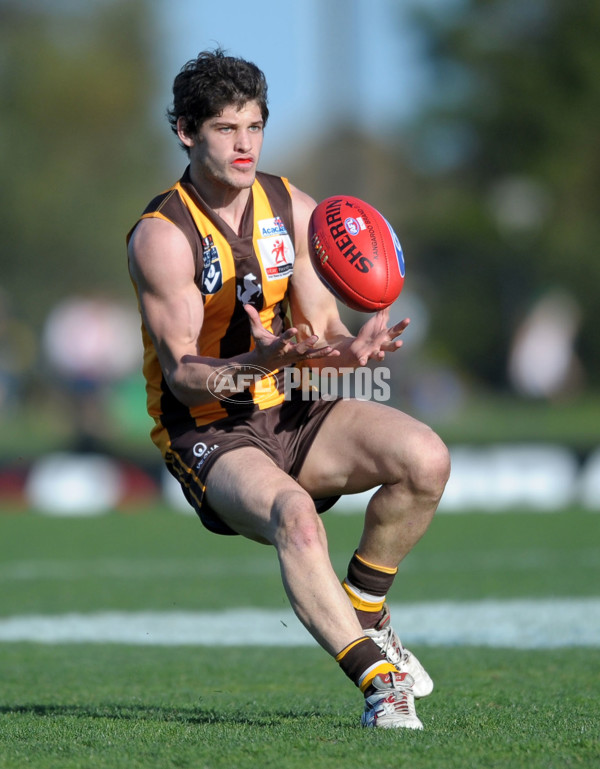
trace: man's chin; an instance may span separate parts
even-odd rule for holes
[[[231,190],[243,190],[251,188],[256,178],[256,167],[242,171],[238,171],[234,169],[229,169],[211,174],[212,182],[222,186]]]
[[[246,189],[252,186],[256,177],[256,169],[253,167],[252,169],[236,171],[228,177],[232,186],[238,189]]]

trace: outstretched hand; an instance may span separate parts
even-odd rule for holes
[[[386,352],[393,352],[402,346],[403,342],[399,338],[411,321],[408,317],[388,329],[389,309],[386,308],[377,312],[366,321],[349,347],[361,366],[366,365],[369,360],[383,361]]]
[[[296,341],[297,328],[289,328],[279,336],[274,335],[263,326],[258,312],[252,305],[246,304],[244,308],[249,318],[251,331],[255,344],[255,348],[264,366],[272,371],[277,369],[300,361],[328,357],[339,357],[339,352],[328,345],[316,347],[319,338],[315,334],[301,341]]]
[[[296,341],[297,329],[292,327],[279,336],[274,335],[263,326],[258,311],[251,305],[246,304],[244,308],[249,318],[256,351],[261,361],[261,365],[273,370],[305,360],[342,357],[345,365],[347,354],[329,345],[317,347],[319,336],[313,335],[301,341]],[[388,328],[389,308],[377,312],[366,321],[346,349],[353,359],[347,362],[352,365],[366,366],[369,360],[383,361],[386,353],[395,351],[404,344],[399,338],[411,321],[407,318]]]

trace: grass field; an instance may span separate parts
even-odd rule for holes
[[[433,695],[417,704],[424,732],[373,732],[359,729],[360,695],[325,654],[314,646],[245,646],[242,627],[238,645],[174,645],[11,641],[0,642],[0,769],[68,769],[277,767],[281,769],[359,767],[463,768],[467,767],[600,768],[600,646],[555,646],[551,631],[531,648],[505,648],[494,645],[494,627],[485,646],[410,644],[437,681]],[[219,538],[204,532],[194,517],[157,509],[137,514],[113,514],[96,518],[53,519],[23,512],[0,512],[0,622],[41,614],[48,621],[72,615],[83,618],[111,610],[124,620],[133,612],[205,612],[248,607],[288,611],[273,551],[237,538]],[[409,607],[437,602],[506,602],[525,598],[567,605],[570,599],[600,599],[600,515],[573,510],[558,514],[439,515],[426,537],[404,563],[389,600]],[[327,515],[332,560],[341,577],[361,529],[358,516]],[[593,615],[580,622],[597,622]],[[410,627],[402,635],[410,641]]]

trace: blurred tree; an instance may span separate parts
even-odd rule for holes
[[[427,51],[433,94],[411,133],[413,166],[419,177],[410,210],[404,210],[403,238],[410,242],[420,275],[427,280],[428,298],[433,311],[431,334],[441,349],[452,355],[455,361],[486,384],[504,386],[508,349],[518,323],[540,294],[558,287],[574,296],[582,314],[579,350],[589,382],[600,385],[600,305],[595,294],[600,283],[600,209],[600,143],[597,138],[600,102],[600,4],[585,0],[467,0],[426,11],[421,7],[414,19]]]
[[[106,0],[83,3],[45,3],[38,0],[0,0],[0,134],[3,199],[0,209],[0,285],[10,293],[20,315],[38,326],[59,298],[76,292],[101,291],[132,299],[126,268],[124,236],[146,202],[147,190],[163,183],[165,172],[165,145],[158,138],[155,103],[157,75],[151,3],[144,0]]]

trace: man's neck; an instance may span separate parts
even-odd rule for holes
[[[190,165],[190,178],[194,187],[207,205],[235,232],[239,234],[243,215],[251,193],[251,188],[237,188],[208,179],[200,174],[194,172],[194,168]]]

